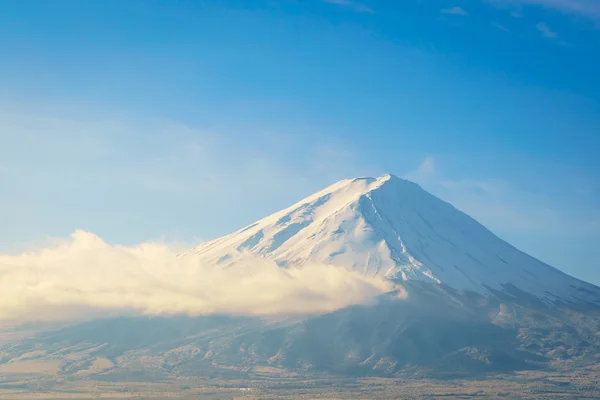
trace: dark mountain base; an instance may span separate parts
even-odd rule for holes
[[[303,318],[293,317],[264,319],[217,316],[192,318],[184,317],[125,317],[93,321],[46,332],[39,332],[32,337],[5,345],[0,350],[0,364],[5,366],[17,362],[39,363],[56,365],[56,374],[67,377],[102,377],[112,379],[140,371],[161,376],[229,375],[233,378],[241,378],[244,372],[257,367],[277,368],[292,371],[324,372],[344,376],[404,376],[452,379],[526,370],[546,370],[559,361],[581,366],[598,364],[600,356],[600,310],[595,306],[548,305],[541,302],[532,303],[528,297],[503,294],[489,298],[469,293],[458,293],[439,286],[413,284],[407,287],[408,298],[402,301],[390,295],[380,298],[377,304],[351,307],[323,315]]]

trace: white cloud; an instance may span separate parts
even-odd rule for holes
[[[541,22],[536,25],[536,27],[544,36],[548,38],[553,39],[557,38],[557,33],[551,30],[545,23]]]
[[[417,167],[417,168],[405,174],[405,178],[412,181],[422,184],[430,183],[429,182],[437,177],[437,171],[435,158],[431,156],[427,156]]]
[[[468,16],[468,13],[462,8],[458,6],[453,6],[455,7],[440,10],[441,13],[456,15],[464,16]]]
[[[498,23],[492,23],[492,26],[495,28],[505,32],[510,32],[508,28],[505,27],[505,26]]]
[[[194,257],[177,257],[177,251],[162,243],[146,243],[131,247],[110,245],[95,235],[84,231],[76,231],[71,238],[49,247],[18,255],[0,255],[0,320],[28,321],[77,319],[109,314],[140,313],[152,315],[179,314],[202,315],[220,313],[243,315],[267,315],[283,313],[311,313],[326,312],[353,304],[368,302],[376,296],[392,289],[389,283],[340,268],[324,265],[307,265],[301,268],[282,269],[272,262],[259,259],[227,269],[212,265],[203,265]]]

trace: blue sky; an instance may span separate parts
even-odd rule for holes
[[[0,1],[0,221],[0,250],[14,253],[52,237],[64,237],[79,228],[94,232],[110,242],[128,244],[157,239],[188,243],[225,234],[294,202],[320,188],[348,176],[380,175],[388,172],[408,177],[466,212],[521,249],[580,278],[600,284],[600,5],[596,0],[351,1],[347,0],[211,1],[46,1]]]

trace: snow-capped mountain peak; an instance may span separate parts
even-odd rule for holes
[[[414,280],[445,285],[458,290],[467,290],[485,294],[511,286],[547,300],[580,301],[600,302],[600,289],[571,277],[514,248],[467,215],[427,192],[415,183],[388,174],[377,178],[359,178],[342,180],[289,207],[234,233],[200,245],[185,254],[197,256],[203,262],[214,263],[224,267],[242,265],[246,257],[260,257],[273,260],[282,267],[299,266],[308,263],[330,264],[358,270],[366,274],[407,281]]]

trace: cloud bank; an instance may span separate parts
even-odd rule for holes
[[[295,269],[281,269],[274,263],[262,259],[227,269],[212,265],[203,265],[193,257],[177,257],[178,252],[163,243],[147,243],[129,247],[108,244],[94,234],[79,230],[53,246],[20,255],[0,255],[0,321],[50,321],[91,318],[95,316],[137,313],[148,315],[171,315],[175,314],[204,315],[219,313],[239,315],[269,315],[285,313],[315,313],[331,311],[354,304],[365,303],[377,296],[393,289],[389,283],[340,268],[324,265],[308,265]]]

